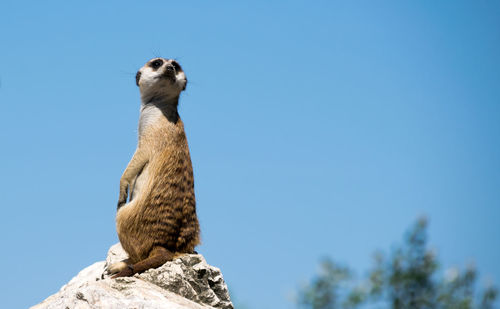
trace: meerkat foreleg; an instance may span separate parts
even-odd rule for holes
[[[121,265],[122,269],[119,273],[113,276],[112,278],[131,276],[137,273],[141,273],[148,269],[152,268],[156,268],[162,265],[168,261],[172,261],[174,257],[174,253],[161,246],[155,246],[151,251],[147,258],[132,265],[128,263],[127,267],[123,267],[123,264]]]
[[[136,177],[141,171],[147,163],[149,159],[147,152],[143,149],[139,147],[134,154],[132,158],[124,172],[120,180],[120,187],[118,203],[118,208],[124,205],[127,201],[128,194],[131,188],[130,184]]]

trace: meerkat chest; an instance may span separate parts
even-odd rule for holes
[[[153,127],[158,125],[158,124],[164,116],[162,112],[158,107],[154,106],[147,106],[142,109],[140,115],[139,119],[138,130],[139,136],[143,136],[144,132]]]

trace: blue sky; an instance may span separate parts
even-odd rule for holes
[[[493,1],[321,1],[184,3],[161,1],[126,2],[4,1],[0,3],[0,111],[2,219],[0,229],[3,303],[4,308],[25,308],[47,298],[84,267],[104,258],[109,247],[117,241],[114,219],[120,176],[136,146],[139,95],[134,78],[136,70],[155,55],[179,60],[190,82],[181,98],[180,113],[185,124],[194,167],[196,196],[203,241],[199,249],[209,262],[221,268],[236,301],[252,308],[294,308],[289,296],[315,273],[320,257],[329,256],[358,270],[359,275],[369,268],[373,250],[391,248],[420,214],[430,217],[429,237],[445,268],[475,263],[481,273],[480,285],[489,280],[500,283],[500,56],[500,3]]]

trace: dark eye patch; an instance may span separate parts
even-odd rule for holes
[[[175,60],[171,62],[173,63],[172,64],[174,67],[176,72],[179,73],[177,72],[182,72],[182,69],[180,65]]]
[[[163,65],[163,60],[159,59],[157,59],[155,60],[150,63],[150,67],[154,68],[153,69],[153,70],[157,70],[159,68]]]
[[[136,75],[136,85],[139,86],[140,76],[141,78],[141,73],[139,70]]]

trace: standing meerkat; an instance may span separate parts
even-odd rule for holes
[[[127,276],[142,272],[150,268],[155,268],[173,259],[175,254],[192,253],[199,242],[199,225],[196,213],[194,190],[193,171],[185,131],[177,109],[180,93],[186,88],[187,80],[182,68],[176,61],[162,58],[154,58],[146,63],[136,74],[136,84],[140,87],[141,105],[138,129],[138,147],[120,179],[120,189],[116,219],[117,232],[122,246],[129,256],[127,260],[108,266],[107,273],[114,274],[113,278]],[[130,196],[127,203],[128,192]]]

